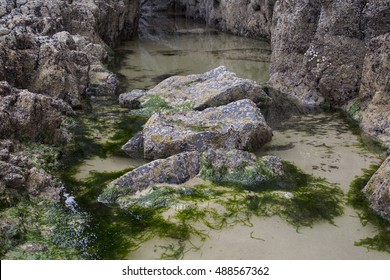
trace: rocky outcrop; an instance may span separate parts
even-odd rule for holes
[[[159,159],[133,170],[114,181],[110,183],[100,196],[98,201],[108,204],[118,204],[122,208],[132,205],[132,200],[146,190],[158,184],[182,184],[197,176],[215,182],[223,182],[237,184],[248,187],[258,186],[278,176],[283,176],[284,172],[283,166],[280,159],[273,156],[257,159],[255,155],[244,151],[236,150],[215,149],[210,149],[202,153],[196,152],[186,152],[175,155],[165,159]]]
[[[252,101],[245,99],[228,104],[225,106],[209,108],[203,111],[191,111],[180,113],[157,113],[153,115],[145,125],[142,133],[142,137],[137,136],[136,142],[134,139],[124,146],[125,153],[128,149],[130,154],[143,147],[143,154],[145,158],[150,159],[162,158],[186,151],[203,151],[209,148],[218,148],[248,150],[255,150],[271,140],[272,136],[272,131],[266,123],[259,109]],[[143,140],[143,145],[138,142]]]
[[[333,106],[344,106],[349,113],[359,122],[364,130],[372,135],[380,138],[390,144],[388,104],[389,89],[388,82],[388,65],[387,61],[389,46],[388,42],[390,27],[388,16],[390,9],[390,1],[386,0],[368,2],[363,0],[353,1],[295,1],[277,1],[274,8],[272,32],[272,43],[273,51],[272,56],[270,86],[299,100],[304,104],[314,106],[325,104]]]
[[[0,139],[14,139],[51,144],[64,144],[70,140],[71,136],[67,130],[67,121],[74,113],[70,106],[63,101],[59,99],[33,93],[26,90],[19,90],[12,87],[6,82],[0,82]]]
[[[52,201],[59,201],[60,199],[61,187],[59,183],[52,179],[52,177],[44,171],[36,168],[28,155],[22,152],[18,151],[19,149],[12,141],[6,140],[0,140],[0,209],[11,207],[15,205],[19,202],[26,199],[31,199],[39,197],[49,199]]]
[[[385,161],[376,173],[372,177],[363,191],[364,191],[371,203],[373,209],[387,219],[390,220],[390,157],[385,160]]]
[[[132,92],[121,94],[119,98],[120,104],[124,107],[136,109],[140,107],[148,100],[148,96],[157,96],[161,98],[171,106],[182,106],[186,104],[196,110],[202,110],[211,107],[226,105],[232,102],[243,99],[250,99],[260,107],[266,106],[270,99],[262,87],[255,82],[247,79],[238,78],[235,73],[229,72],[225,66],[221,66],[203,74],[197,74],[185,76],[173,76],[163,81],[147,92],[139,90],[133,90]]]
[[[19,1],[3,0],[0,21],[0,80],[5,80],[15,87],[27,89],[34,92],[61,98],[75,108],[81,107],[81,97],[88,93],[115,93],[117,83],[115,76],[106,70],[102,63],[107,57],[109,46],[113,46],[118,39],[131,36],[135,29],[139,3],[135,0],[117,1],[58,1]]]
[[[304,104],[315,106],[323,104],[328,104],[332,106],[343,106],[347,112],[357,120],[365,132],[382,140],[390,148],[390,85],[389,81],[390,25],[389,17],[390,11],[390,0],[370,1],[359,0],[353,1],[302,1],[295,1],[277,1],[274,10],[272,32],[272,56],[270,85],[286,94],[293,96]],[[390,186],[382,183],[387,180],[385,174],[389,172],[389,165],[385,164],[381,167],[382,172],[378,173],[367,188],[381,191],[369,196],[374,208],[383,214],[387,210],[387,218],[390,213],[390,209],[383,206],[390,201],[377,197],[389,191]]]
[[[0,237],[0,256],[8,258],[77,258],[84,257],[81,252],[88,243],[87,236],[80,233],[87,227],[88,220],[82,218],[83,214],[76,211],[74,202],[69,194],[63,194],[64,190],[61,183],[46,172],[52,160],[57,163],[61,150],[50,145],[62,146],[72,138],[67,128],[74,113],[73,109],[81,108],[84,95],[114,95],[118,84],[115,75],[109,72],[104,65],[108,58],[112,48],[121,38],[129,38],[136,29],[137,23],[139,0],[103,0],[70,1],[56,0],[50,1],[0,0]],[[39,151],[43,146],[47,151]]]
[[[390,148],[390,58],[390,32],[383,35],[380,35],[370,40],[368,51],[365,58],[359,97],[351,102],[352,106],[357,107],[355,112],[351,112],[357,121],[361,122],[361,126],[363,130],[374,136],[380,138]]]
[[[293,95],[304,103],[310,105],[320,105],[325,101],[333,105],[342,105],[358,95],[362,72],[365,52],[363,34],[360,28],[362,13],[366,1],[361,0],[357,1],[308,1],[277,1],[274,10],[272,33],[272,44],[273,48],[270,85],[275,88],[287,94]]]
[[[224,31],[230,32],[237,35],[252,37],[256,37],[271,38],[271,27],[273,8],[276,0],[199,0],[180,0],[175,2],[185,11],[186,15],[195,19],[203,21],[212,26]]]

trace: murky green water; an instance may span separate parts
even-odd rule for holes
[[[90,212],[95,218],[99,257],[104,258],[151,259],[160,257],[172,243],[187,248],[179,255],[186,259],[390,259],[389,254],[368,250],[362,247],[354,246],[354,242],[375,234],[376,229],[369,225],[363,227],[355,211],[345,206],[344,214],[334,220],[335,224],[319,223],[310,228],[301,228],[299,232],[285,221],[277,217],[264,218],[258,217],[251,218],[249,226],[238,225],[225,227],[221,230],[213,230],[195,222],[194,227],[198,226],[207,232],[207,240],[201,240],[199,236],[183,242],[171,239],[158,234],[141,243],[136,243],[132,236],[143,232],[147,226],[147,222],[142,223],[123,211],[110,209],[96,202],[97,197],[112,175],[107,174],[101,178],[87,179],[89,175],[104,172],[113,172],[142,165],[144,160],[126,158],[122,155],[113,156],[105,154],[105,158],[97,156],[87,159],[74,176],[79,182],[74,184],[80,206]],[[266,42],[242,38],[216,32],[181,19],[176,19],[169,23],[169,32],[156,31],[135,40],[127,42],[118,47],[114,70],[120,78],[122,90],[127,91],[138,88],[149,88],[169,76],[202,73],[223,64],[239,76],[263,83],[267,81],[269,76],[270,45]],[[297,116],[284,121],[275,128],[273,140],[260,151],[258,155],[272,154],[292,162],[307,173],[326,178],[330,182],[339,184],[346,193],[350,183],[354,177],[362,174],[361,169],[380,162],[380,156],[365,149],[358,135],[352,133],[346,121],[337,114],[322,113],[313,115]],[[96,123],[104,123],[106,119],[112,120],[123,116],[124,112],[113,105],[111,114],[109,108],[104,108],[104,114],[99,115]],[[98,141],[104,144],[115,134],[115,129],[106,130],[98,126],[92,136],[100,134]],[[115,234],[111,243],[108,234]],[[132,130],[140,129],[139,123]],[[87,122],[87,126],[94,122]]]

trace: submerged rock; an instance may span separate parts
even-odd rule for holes
[[[188,104],[195,110],[202,110],[206,108],[219,106],[228,104],[235,101],[243,99],[250,99],[259,106],[264,106],[271,100],[261,86],[255,82],[247,79],[238,78],[235,73],[228,71],[224,65],[203,74],[190,75],[186,76],[173,76],[163,81],[152,89],[145,93],[139,90],[135,90],[129,93],[121,94],[119,99],[122,106],[135,109],[139,108],[139,103],[143,103],[148,100],[148,96],[158,96],[167,102],[170,106],[178,106]]]
[[[153,115],[145,125],[143,132],[143,141],[144,157],[148,159],[154,159],[161,158],[187,151],[203,151],[209,148],[218,148],[248,150],[253,150],[259,148],[272,139],[272,130],[266,123],[263,116],[255,103],[247,99],[231,103],[225,106],[210,108],[203,111],[192,111],[181,113],[158,113]],[[138,139],[131,139],[124,147],[124,151],[131,155],[134,150],[138,150],[141,145]]]
[[[388,220],[390,220],[390,157],[388,157],[378,170],[373,176],[363,190],[366,195],[370,201],[372,206],[371,207],[382,216]]]

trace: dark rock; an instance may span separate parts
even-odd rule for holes
[[[122,150],[128,155],[133,158],[143,158],[144,154],[144,142],[143,133],[141,132],[139,133],[138,133],[132,138],[124,145],[122,146]]]
[[[142,98],[146,96],[147,94],[145,91],[136,89],[136,90],[131,91],[131,92],[120,94],[119,99],[119,104],[123,107],[133,109],[137,109],[141,108],[141,102]]]

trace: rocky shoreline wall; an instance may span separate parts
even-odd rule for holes
[[[14,87],[28,90],[32,92],[60,98],[76,109],[82,107],[82,98],[87,93],[98,94],[115,92],[118,82],[113,74],[106,70],[103,64],[112,48],[118,40],[128,38],[136,31],[139,6],[139,2],[131,0],[121,1],[23,1],[2,0],[0,14],[0,80],[4,80]]]
[[[117,77],[104,67],[114,46],[121,40],[130,38],[137,29],[140,2],[136,0],[67,0],[37,1],[15,0],[0,0],[0,211],[0,256],[12,249],[17,256],[6,258],[64,258],[61,244],[57,246],[51,241],[45,246],[45,240],[58,239],[55,228],[68,226],[66,219],[74,219],[78,214],[72,209],[70,216],[54,225],[48,216],[53,211],[67,215],[62,209],[67,200],[64,194],[65,190],[60,182],[49,174],[50,170],[46,165],[56,163],[62,155],[61,147],[72,141],[72,135],[69,131],[69,127],[73,122],[75,111],[84,107],[84,100],[87,95],[111,95],[115,93],[118,85]],[[43,211],[38,221],[27,214],[25,222],[6,213],[23,211],[30,206],[36,212]],[[40,242],[25,244],[30,227],[42,229]],[[44,227],[51,228],[54,233],[45,232]],[[65,258],[80,258],[79,253]],[[69,242],[76,242],[73,237],[68,236]],[[17,255],[18,247],[22,248],[21,255]],[[36,226],[43,222],[45,226]],[[32,206],[38,201],[38,206]],[[49,212],[45,207],[51,208]]]

